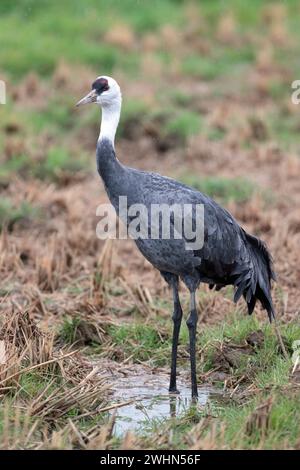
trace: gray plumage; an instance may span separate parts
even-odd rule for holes
[[[132,169],[121,164],[117,159],[112,144],[108,139],[99,140],[97,147],[97,167],[106,189],[109,198],[118,213],[119,196],[127,196],[128,205],[140,203],[150,209],[151,204],[204,204],[204,245],[202,249],[197,251],[186,250],[184,240],[162,240],[140,239],[136,240],[137,246],[150,263],[161,272],[164,278],[168,281],[171,274],[179,276],[189,289],[193,290],[199,286],[200,282],[204,282],[218,289],[231,284],[236,288],[234,299],[235,303],[243,295],[247,304],[249,315],[253,312],[257,300],[261,301],[262,307],[266,309],[270,320],[274,317],[274,310],[270,291],[272,279],[275,279],[271,257],[264,243],[259,239],[243,230],[230,213],[206,195],[175,180],[153,173]]]

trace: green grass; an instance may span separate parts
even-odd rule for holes
[[[97,325],[94,321],[86,319],[78,315],[72,316],[68,315],[63,318],[63,321],[57,333],[57,338],[61,343],[69,345],[76,345],[76,347],[83,346],[89,346],[92,352],[94,352],[100,348],[101,350],[102,338],[102,334],[99,334],[99,329]],[[101,327],[101,331],[103,331],[103,327]]]
[[[260,393],[250,397],[246,403],[238,404],[227,402],[225,406],[217,399],[212,398],[205,407],[197,407],[192,404],[180,417],[165,419],[153,419],[145,423],[140,430],[141,441],[146,448],[161,449],[187,449],[189,442],[187,438],[189,434],[198,440],[198,446],[203,445],[206,438],[217,449],[251,449],[262,448],[272,450],[286,448],[292,448],[297,444],[300,430],[300,395],[296,392],[280,392],[272,391],[268,393]],[[262,420],[261,425],[253,419],[257,409],[270,398],[274,401],[268,415],[267,423]],[[163,445],[157,446],[157,438],[165,435],[170,436]],[[199,425],[202,420],[202,431],[199,433]],[[254,422],[251,427],[250,422]]]
[[[74,158],[65,148],[54,147],[49,150],[47,154],[45,159],[41,161],[40,165],[38,165],[34,172],[36,176],[42,179],[58,180],[60,178],[61,172],[70,172],[74,173],[85,170],[87,165],[85,158]]]
[[[160,138],[175,137],[183,143],[185,143],[189,137],[199,132],[202,124],[202,118],[200,114],[193,111],[182,106],[174,107],[171,105],[165,108],[160,104],[149,110],[144,102],[140,100],[132,100],[124,102],[120,123],[118,131],[120,137],[126,137],[130,139],[134,138],[146,128],[150,126],[154,128]],[[173,102],[183,99],[185,95],[176,95],[175,100],[173,94],[168,97]]]
[[[280,147],[286,150],[290,150],[295,148],[299,151],[300,150],[299,139],[299,121],[298,116],[289,114],[285,112],[277,110],[267,116],[267,120],[268,126],[270,130],[271,138],[280,145]]]
[[[232,406],[223,407],[220,416],[221,421],[225,426],[224,440],[228,447],[233,448],[241,448],[252,449],[259,446],[259,444],[262,440],[264,449],[281,449],[284,443],[291,448],[296,444],[300,431],[300,396],[296,392],[283,394],[279,392],[275,392],[269,395],[267,394],[252,398],[249,403],[242,407]],[[256,408],[261,405],[269,396],[273,396],[273,405],[269,415],[269,422],[267,429],[263,429],[255,425],[253,430],[246,432],[248,419]]]
[[[210,58],[201,57],[197,55],[190,55],[183,61],[182,66],[182,73],[198,78],[205,80],[212,80],[218,76],[221,72],[217,62]]]
[[[289,376],[293,361],[287,361],[280,353],[273,328],[267,323],[262,325],[256,318],[236,314],[228,317],[222,324],[215,326],[206,326],[201,328],[201,334],[198,333],[198,350],[202,349],[202,362],[198,361],[198,372],[208,372],[214,365],[211,361],[214,352],[220,344],[244,344],[247,336],[254,331],[262,330],[264,335],[264,344],[250,355],[229,373],[237,381],[245,377],[231,399],[228,391],[227,399],[213,394],[205,407],[188,405],[185,412],[174,418],[156,418],[145,421],[138,431],[139,440],[145,448],[183,449],[188,448],[187,434],[199,435],[195,428],[203,418],[209,418],[202,427],[201,439],[205,439],[211,431],[211,425],[217,425],[213,444],[217,448],[238,448],[253,449],[262,445],[266,450],[296,445],[300,430],[300,398],[298,393],[290,387]],[[132,357],[134,361],[151,360],[156,364],[169,365],[169,358],[165,349],[165,343],[171,340],[171,336],[162,341],[158,337],[155,326],[135,324],[118,327],[111,327],[108,332],[116,345],[121,346],[127,357]],[[300,326],[294,323],[279,326],[290,350],[291,343],[300,337]],[[273,402],[266,423],[257,424],[255,418],[256,410],[271,397]],[[241,395],[240,392],[246,390],[249,385],[255,389],[255,393]],[[163,439],[163,436],[171,436],[157,447],[157,438]],[[180,343],[189,341],[185,333],[181,338]],[[167,362],[160,362],[156,359],[164,356]],[[121,442],[116,439],[114,444],[117,449]],[[250,427],[249,422],[255,423]],[[224,383],[220,384],[223,390]],[[151,356],[147,352],[151,351]]]
[[[0,408],[0,437],[1,449],[3,449],[3,444],[7,443],[11,445],[15,442],[18,442],[27,437],[29,429],[37,422],[36,418],[28,416],[27,410],[21,409],[23,408],[19,406],[15,407],[14,401],[9,397],[5,401]]]
[[[227,203],[231,201],[235,201],[240,203],[249,200],[254,192],[255,188],[254,184],[247,180],[241,178],[235,179],[220,177],[210,177],[200,178],[192,174],[185,174],[179,179],[184,183],[194,188],[223,203]]]
[[[82,320],[78,317],[65,317],[58,333],[59,338],[65,343],[68,344],[74,344],[76,340],[77,331],[79,326]]]
[[[34,131],[39,132],[47,129],[47,132],[64,133],[69,129],[73,128],[75,124],[75,118],[79,118],[74,112],[74,106],[75,96],[73,100],[68,96],[60,97],[58,95],[56,99],[51,99],[47,104],[47,108],[41,113],[32,112],[30,116],[30,120],[32,124]]]
[[[224,137],[226,133],[227,132],[223,129],[215,127],[213,127],[209,129],[207,135],[208,139],[212,141],[221,141]]]
[[[85,129],[98,128],[99,116],[91,112],[74,112],[74,103],[77,99],[67,83],[64,90],[56,89],[50,79],[61,58],[71,69],[78,64],[91,68],[91,76],[101,73],[121,75],[128,79],[140,77],[143,50],[134,46],[125,52],[119,46],[108,44],[105,40],[105,33],[119,24],[127,24],[135,35],[137,45],[149,33],[158,35],[166,21],[176,29],[187,28],[187,4],[179,0],[156,0],[155,4],[133,0],[115,1],[104,0],[101,4],[101,13],[97,0],[89,0],[84,3],[80,0],[67,0],[63,6],[56,0],[39,2],[35,0],[20,0],[16,2],[2,1],[0,8],[0,42],[6,46],[0,49],[0,68],[8,77],[8,105],[0,107],[1,126],[3,130],[6,123],[15,122],[19,127],[18,136],[25,140],[41,133],[56,141],[55,146],[62,149],[58,158],[58,149],[51,151],[37,169],[34,162],[18,162],[20,167],[10,170],[11,162],[0,169],[0,180],[7,184],[11,173],[16,172],[22,174],[29,172],[36,176],[56,181],[59,170],[74,171],[81,170],[86,163],[78,162],[81,149],[78,143],[78,154],[66,158],[66,134],[80,141],[80,137]],[[197,5],[204,24],[203,29],[199,25],[199,39],[201,35],[211,44],[206,54],[200,54],[192,42],[189,50],[177,57],[183,77],[190,76],[208,81],[220,79],[214,90],[215,96],[225,91],[223,83],[232,82],[232,76],[243,82],[246,94],[249,86],[247,79],[249,68],[254,65],[257,51],[254,43],[243,38],[246,33],[254,33],[267,38],[268,28],[264,28],[262,17],[263,2],[257,0],[246,7],[241,0],[231,0],[229,9],[220,1],[213,2],[205,1]],[[165,117],[161,124],[162,140],[177,137],[174,146],[181,142],[185,144],[190,135],[206,131],[206,117],[192,110],[193,102],[188,91],[175,87],[161,86],[157,92],[158,105],[148,106],[141,100],[125,98],[119,130],[119,137],[124,137],[131,124],[151,121],[155,112]],[[44,77],[44,92],[49,96],[46,105],[40,110],[11,102],[11,81],[18,84],[28,72],[35,72]],[[270,118],[271,136],[285,148],[291,145],[298,147],[297,140],[298,126],[295,118],[276,115]],[[222,16],[230,11],[233,15],[237,34],[244,40],[233,46],[221,43],[217,36],[218,24]],[[299,56],[295,40],[288,55],[285,47],[277,46],[275,60],[285,67],[290,66],[290,71],[296,77],[299,69],[297,61],[291,59]],[[290,90],[287,77],[270,77],[269,96],[279,101],[289,99]],[[174,53],[163,47],[159,47],[150,53],[167,69],[172,64]],[[292,0],[287,5],[287,23],[294,35],[299,34],[294,22],[299,15],[296,2]],[[208,129],[208,140],[222,140],[226,132],[221,129]],[[239,188],[228,197],[243,197]],[[217,192],[229,192],[218,184]],[[209,190],[218,183],[207,183]],[[57,162],[57,168],[53,168],[53,157]],[[77,40],[74,48],[74,36]],[[32,144],[40,146],[40,142]]]
[[[130,75],[136,75],[139,70],[140,54],[135,49],[124,52],[117,47],[107,44],[103,40],[104,33],[120,23],[127,24],[138,38],[150,32],[155,33],[167,22],[180,30],[186,26],[186,3],[179,0],[154,0],[154,2],[138,2],[134,0],[113,1],[103,0],[100,8],[98,0],[88,0],[84,3],[80,0],[66,0],[63,5],[57,0],[21,0],[14,2],[1,1],[0,42],[5,45],[0,52],[0,66],[17,80],[23,75],[33,70],[44,76],[49,76],[55,68],[60,57],[69,63],[85,64],[109,74],[117,67]],[[246,6],[241,0],[231,0],[229,8],[220,1],[211,2],[205,1],[197,4],[205,26],[204,31],[198,31],[216,43],[216,33],[219,20],[230,8],[235,19],[237,33],[243,36],[246,31],[261,33],[263,25],[262,20],[263,1],[257,0]],[[191,53],[183,62],[183,72],[208,80],[232,72],[232,68],[237,65],[251,63],[253,59],[253,49],[247,45],[226,46],[217,41],[212,57]],[[291,0],[286,6],[289,12],[288,21],[295,35],[299,33],[294,26],[298,13],[295,0]],[[168,51],[162,50],[156,54],[157,59],[166,60],[166,56],[171,57]],[[74,48],[74,38],[78,39]],[[11,33],[18,30],[18,34]]]
[[[7,226],[10,231],[16,223],[21,221],[31,219],[38,215],[37,209],[32,206],[26,201],[22,202],[19,206],[15,206],[10,199],[6,198],[2,198],[0,202],[0,231],[3,226]]]
[[[14,155],[8,160],[1,164],[0,169],[0,185],[4,186],[8,186],[12,177],[15,173],[22,175],[28,171],[28,157],[25,155]]]
[[[122,351],[125,356],[132,356],[132,360],[145,361],[151,360],[156,365],[162,365],[166,363],[169,351],[169,343],[161,340],[158,329],[154,326],[146,325],[140,323],[136,323],[131,325],[110,326],[108,330],[108,334],[112,343],[117,346],[122,347]]]
[[[120,122],[118,128],[118,136],[123,137],[130,135],[130,129],[132,125],[133,129],[137,123],[138,129],[140,129],[143,123],[147,117],[148,109],[146,105],[142,100],[138,100],[134,99],[128,100],[125,99],[123,103],[121,117]]]
[[[286,360],[281,353],[274,330],[268,323],[261,325],[255,317],[249,317],[238,312],[233,315],[226,317],[226,321],[216,326],[205,326],[198,335],[198,349],[203,351],[202,359],[198,364],[199,371],[206,372],[216,367],[215,359],[215,353],[223,343],[230,345],[238,344],[242,345],[246,344],[246,339],[249,334],[255,331],[262,330],[265,339],[262,346],[247,353],[238,355],[236,363],[231,372],[236,379],[245,375],[248,381],[254,383],[256,387],[262,390],[269,387],[283,386],[288,383],[290,370],[292,363]],[[106,333],[106,338],[100,348],[100,352],[106,350],[108,342],[118,349],[120,346],[125,357],[137,362],[150,361],[155,365],[169,367],[170,361],[172,334],[172,321],[163,319],[158,322],[143,325],[137,318],[135,322],[118,326],[108,326]],[[281,331],[287,345],[288,351],[292,350],[293,341],[300,339],[300,327],[296,324],[281,325]],[[64,338],[71,344],[75,337],[74,332],[78,326],[78,322],[64,323]],[[183,348],[188,349],[188,332],[184,321],[180,333],[180,344]],[[183,361],[179,354],[179,359],[182,367],[186,367],[186,357]]]
[[[199,114],[189,110],[181,110],[183,111],[173,113],[175,115],[170,116],[163,128],[163,132],[170,135],[175,135],[182,138],[184,141],[192,135],[196,134],[200,131],[201,123],[201,117]]]
[[[159,1],[154,8],[153,3],[143,2],[137,6],[136,0],[125,0],[121,2],[102,1],[100,6],[98,0],[88,0],[87,2],[66,0],[63,7],[58,0],[30,1],[16,1],[13,5],[6,2],[1,2],[1,15],[0,42],[5,45],[0,52],[0,63],[2,68],[9,72],[12,77],[17,79],[22,75],[33,70],[46,76],[53,72],[60,56],[70,63],[83,63],[109,74],[117,66],[128,72],[136,72],[139,61],[138,56],[135,51],[130,51],[125,54],[116,47],[105,44],[102,37],[104,32],[112,28],[116,23],[116,17],[123,23],[127,23],[137,34],[159,28],[164,23],[166,18],[175,24],[180,24],[182,20],[180,8],[174,8],[170,0]],[[77,38],[75,48],[73,38]],[[18,31],[18,34],[11,34],[12,31]]]
[[[33,371],[34,372],[28,372],[21,375],[20,382],[21,391],[20,393],[20,397],[31,398],[35,397],[45,389],[49,382],[50,374],[42,374],[41,372],[37,372]],[[58,381],[49,388],[45,396],[49,396],[49,394],[55,390],[55,388],[59,385],[59,381]]]
[[[213,80],[219,77],[223,78],[227,75],[231,75],[233,69],[239,68],[252,63],[255,57],[253,48],[249,47],[241,48],[235,48],[226,47],[222,48],[215,48],[212,56],[204,56],[196,54],[190,54],[182,61],[182,72],[197,78],[208,81]]]
[[[291,361],[287,361],[280,352],[277,339],[273,328],[267,323],[264,325],[260,325],[254,316],[250,318],[246,316],[235,315],[230,318],[226,318],[226,322],[217,326],[204,329],[204,330],[199,338],[201,347],[203,347],[205,352],[203,366],[204,370],[208,371],[214,366],[213,359],[216,348],[225,341],[227,343],[244,344],[246,338],[250,333],[262,329],[264,336],[264,344],[254,354],[242,356],[238,361],[238,365],[232,372],[238,376],[247,375],[259,389],[263,389],[267,387],[278,386],[282,386],[288,384]],[[281,325],[280,330],[287,343],[288,349],[292,350],[292,342],[300,338],[300,326],[296,324],[289,325]]]
[[[45,155],[39,160],[32,159],[29,155],[14,155],[9,159],[2,163],[0,170],[0,182],[2,185],[9,184],[13,175],[17,174],[25,178],[35,177],[43,180],[47,180],[55,182],[59,182],[65,172],[75,174],[80,172],[85,173],[89,171],[89,163],[84,154],[79,156],[75,155],[71,155],[67,149],[62,147],[52,147],[48,150],[45,150]],[[11,210],[8,204],[4,202],[2,211],[0,210],[3,218],[8,210]],[[20,217],[30,207],[25,203],[20,209]],[[12,211],[13,217],[18,214]]]
[[[167,98],[169,98],[174,105],[175,106],[183,107],[191,105],[193,101],[193,97],[190,94],[179,89],[175,89],[170,91],[167,93]],[[158,99],[161,98],[159,94]]]
[[[21,372],[19,377],[18,392],[13,395],[8,392],[3,398],[0,410],[0,446],[2,450],[4,442],[8,443],[9,447],[15,449],[23,447],[25,442],[28,447],[33,446],[32,442],[41,442],[41,434],[43,434],[44,445],[52,429],[55,431],[56,427],[64,428],[67,424],[69,420],[76,420],[76,425],[79,430],[83,432],[88,432],[97,425],[100,427],[107,421],[107,415],[104,413],[84,413],[86,408],[83,409],[80,403],[76,404],[60,416],[61,411],[58,403],[57,416],[47,416],[42,418],[38,416],[38,408],[41,403],[59,395],[63,398],[64,393],[66,397],[66,405],[68,402],[68,395],[72,390],[73,385],[70,379],[67,381],[54,364],[53,370],[46,373],[39,370],[33,371]],[[60,444],[64,449],[67,444],[68,439],[64,436],[66,442],[61,441]],[[34,426],[35,430],[31,435],[28,435],[29,430]]]

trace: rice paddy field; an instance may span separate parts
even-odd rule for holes
[[[300,107],[291,100],[293,80],[300,79],[300,3],[296,0],[276,1],[90,0],[0,0],[0,80],[6,85],[6,104],[0,104],[0,449],[300,449],[300,349],[300,262]],[[172,296],[160,274],[141,256],[132,240],[98,240],[96,207],[108,200],[96,170],[95,149],[101,119],[97,106],[75,109],[75,103],[88,92],[97,75],[111,75],[120,83],[123,94],[123,110],[115,147],[120,160],[127,165],[174,177],[206,193],[227,208],[245,229],[266,241],[273,255],[278,279],[272,290],[278,322],[287,353],[285,358],[265,314],[258,306],[252,318],[247,316],[244,303],[233,304],[231,287],[216,293],[203,284],[198,292],[197,376],[200,394],[198,403],[190,402],[188,331],[183,322],[178,353],[180,397],[168,398],[168,385],[172,332]],[[182,285],[181,292],[185,315],[188,309],[189,294]]]

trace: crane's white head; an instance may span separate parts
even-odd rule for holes
[[[117,82],[113,78],[106,76],[99,76],[92,84],[92,90],[75,105],[79,106],[84,104],[95,103],[100,105],[102,109],[102,117],[99,140],[106,139],[110,140],[114,147],[114,139],[120,116],[122,98],[120,88]]]
[[[90,93],[89,93],[76,104],[77,107],[84,104],[95,103],[99,104],[103,108],[113,106],[121,103],[121,93],[120,88],[118,84],[112,77],[104,76],[99,76],[92,84],[92,89]]]

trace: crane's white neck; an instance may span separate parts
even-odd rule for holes
[[[102,106],[102,115],[100,131],[99,139],[97,140],[107,139],[111,142],[114,148],[115,136],[120,117],[121,107],[121,101],[122,103],[121,96],[116,98],[112,101]]]

